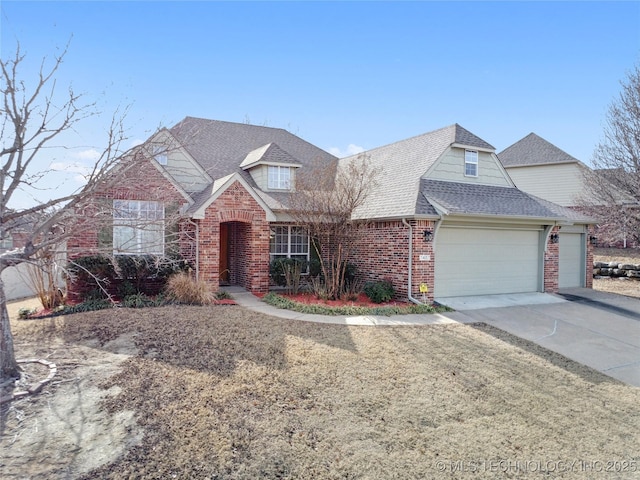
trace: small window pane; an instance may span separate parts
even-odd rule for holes
[[[478,173],[478,152],[470,150],[465,150],[465,176],[471,176],[476,177]]]
[[[290,167],[272,166],[268,166],[268,188],[275,189],[290,189]]]

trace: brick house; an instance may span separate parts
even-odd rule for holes
[[[370,234],[356,246],[357,255],[352,259],[364,281],[390,277],[400,297],[416,300],[422,286],[428,285],[428,301],[455,296],[544,291],[553,293],[560,287],[591,286],[592,247],[588,240],[591,220],[575,212],[518,190],[495,154],[494,147],[457,124],[365,152],[373,166],[381,168],[380,182],[354,216],[368,221]],[[117,186],[100,192],[101,201],[113,202],[115,217],[109,239],[114,254],[159,253],[163,251],[145,251],[145,245],[164,245],[158,239],[165,234],[163,220],[169,210],[180,214],[180,252],[194,263],[198,277],[208,283],[214,292],[223,284],[239,285],[258,294],[269,289],[269,260],[280,257],[310,258],[310,241],[303,226],[294,224],[286,207],[299,170],[321,163],[330,169],[343,167],[351,158],[339,159],[284,130],[266,127],[187,117],[175,126],[158,132],[146,145],[172,145],[170,149],[160,150]],[[90,252],[99,248],[100,232],[87,228],[68,243],[73,255]],[[146,220],[146,228],[135,224]]]

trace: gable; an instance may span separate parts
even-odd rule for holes
[[[242,192],[241,196],[245,199],[252,199],[251,201],[259,206],[265,213],[268,221],[276,221],[276,216],[267,204],[249,184],[237,173],[235,173],[216,180],[198,196],[196,203],[188,209],[187,213],[191,218],[198,219],[204,219],[207,208],[228,191]],[[233,208],[242,207],[242,205],[227,204],[228,208]]]
[[[158,149],[165,158],[166,164],[162,165],[158,163],[184,190],[190,193],[198,192],[211,183],[212,179],[207,173],[193,158],[185,148],[171,134],[168,130],[163,129],[154,136],[149,142],[151,149],[151,156],[154,156],[154,149]]]
[[[192,203],[191,197],[157,162],[150,158],[133,154],[122,158],[111,173],[106,176],[96,189],[96,193],[98,197],[129,199],[141,199],[167,201],[171,200],[180,201],[187,205]]]
[[[567,153],[534,133],[530,134],[507,148],[498,154],[499,159],[506,168],[518,166],[565,163],[580,163],[577,159]]]
[[[478,152],[478,160],[477,177],[465,176],[465,148],[451,146],[440,156],[422,178],[429,179],[473,184],[503,186],[508,187],[513,185],[507,173],[498,160],[494,153],[477,149],[473,149]]]

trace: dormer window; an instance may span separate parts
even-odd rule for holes
[[[159,145],[155,145],[153,148],[153,152],[154,158],[160,165],[167,165],[168,161],[168,157],[167,155],[166,148],[163,147]]]
[[[270,165],[268,168],[268,188],[271,189],[290,190],[291,186],[291,167],[279,166],[274,166]]]
[[[465,150],[465,176],[474,177],[478,177],[478,152],[473,150]]]

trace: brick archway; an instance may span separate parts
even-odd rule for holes
[[[241,286],[254,293],[263,293],[268,291],[269,245],[269,225],[265,211],[248,191],[238,182],[234,182],[206,208],[204,219],[200,220],[200,277],[211,285],[212,290],[217,291],[222,281]],[[220,255],[228,255],[227,261]]]

